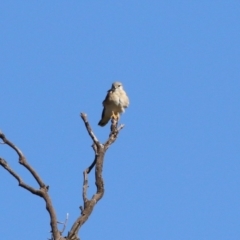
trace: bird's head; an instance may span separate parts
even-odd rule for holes
[[[123,86],[121,82],[114,82],[112,85],[111,91],[112,90],[113,91],[118,90],[122,90],[123,88]]]

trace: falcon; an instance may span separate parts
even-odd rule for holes
[[[118,121],[120,118],[120,114],[124,112],[125,110],[129,105],[129,99],[125,91],[124,91],[122,83],[118,82],[114,82],[110,90],[108,90],[105,100],[102,102],[103,106],[102,117],[98,124],[100,126],[105,126],[112,117]]]

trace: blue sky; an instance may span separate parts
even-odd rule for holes
[[[64,221],[67,212],[70,216],[67,231],[79,214],[79,207],[82,203],[82,172],[93,160],[91,141],[79,116],[79,112],[85,112],[98,138],[103,142],[109,134],[109,126],[102,128],[97,125],[101,115],[102,107],[101,103],[112,82],[117,80],[122,82],[130,98],[130,106],[120,120],[125,126],[114,145],[107,152],[104,166],[105,194],[80,232],[81,239],[116,239],[209,240],[240,239],[240,192],[239,158],[240,110],[239,96],[240,80],[240,1],[123,1],[5,1],[0,4],[0,62],[1,104],[0,129],[23,151],[31,165],[39,172],[46,184],[50,185],[50,193],[59,221]],[[50,230],[49,219],[43,200],[18,187],[17,183],[5,170],[0,168],[1,196],[0,234],[5,240],[20,239],[48,239]],[[4,145],[0,145],[0,153],[27,183],[37,186],[29,174],[17,162],[17,156]],[[90,176],[89,198],[95,192],[94,177]]]

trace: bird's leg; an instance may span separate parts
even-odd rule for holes
[[[111,118],[114,119],[115,119],[115,114],[113,110],[112,113]]]
[[[117,116],[114,112],[113,110],[112,113],[111,118],[116,119],[114,120],[118,120],[118,117],[119,113],[117,113]]]
[[[120,117],[120,113],[118,111],[117,116],[117,121],[119,121]]]

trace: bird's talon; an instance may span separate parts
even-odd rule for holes
[[[118,120],[118,115],[116,115],[113,111],[112,114],[111,118],[115,120]]]

